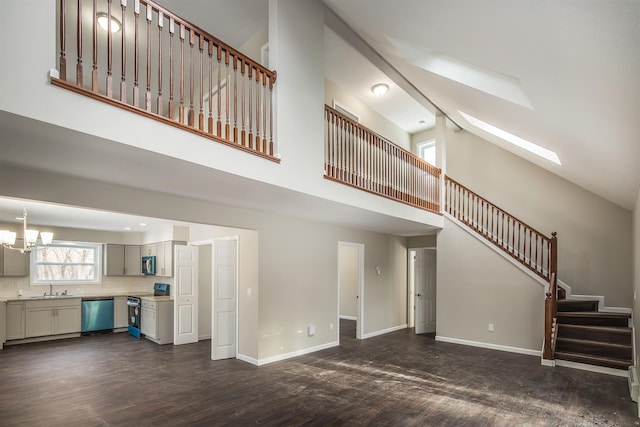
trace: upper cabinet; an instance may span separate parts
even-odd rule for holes
[[[29,276],[29,254],[24,254],[19,251],[0,247],[0,276],[6,276],[4,277],[12,276],[16,277],[21,276]],[[16,239],[15,247],[22,247],[23,244],[21,239]]]
[[[141,250],[139,245],[104,244],[104,276],[121,276],[125,275],[130,276],[141,276]]]

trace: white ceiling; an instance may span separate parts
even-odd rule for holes
[[[420,131],[415,122],[434,120],[429,100],[459,125],[625,208],[632,209],[640,179],[640,1],[550,0],[507,2],[500,0],[323,0],[359,39],[358,53],[330,29],[325,37],[327,78],[342,88],[349,88],[364,102],[409,132]],[[301,194],[290,194],[279,189],[265,188],[253,182],[247,185],[210,170],[201,170],[185,164],[186,176],[216,174],[215,179],[229,181],[230,194],[220,195],[218,202],[238,205],[235,195],[257,187],[255,204],[242,207],[270,210],[284,209],[290,215],[313,216],[313,212],[334,212],[336,223],[403,235],[424,234],[424,226],[333,204]],[[240,47],[259,29],[267,24],[267,0],[160,0],[163,5],[235,47]],[[532,107],[511,102],[421,68],[398,47],[398,41],[411,45],[419,52],[431,52],[486,70],[515,78]],[[61,129],[40,128],[34,123],[20,124],[20,118],[0,114],[3,137],[35,141],[39,138],[54,139],[87,158],[117,159],[119,167],[125,167],[124,158],[133,163],[142,155],[148,161],[150,153],[102,153],[106,146],[86,135],[73,135]],[[104,215],[95,211],[65,211],[63,207],[41,209],[28,203],[30,223],[88,228],[117,229],[144,220],[137,217]],[[459,115],[459,110],[556,152],[563,163],[559,167],[513,147],[472,127]],[[392,89],[391,96],[371,100],[369,94],[370,82],[386,78]],[[0,201],[0,223],[20,214],[23,202]],[[123,185],[138,179],[165,185],[162,176],[123,176]],[[94,168],[86,173],[96,179],[114,179],[107,163],[104,170]],[[187,183],[174,187],[179,194],[200,198]],[[343,224],[346,218],[359,218],[358,224]],[[268,200],[279,200],[278,205],[270,206]],[[219,13],[216,4],[223,5],[224,14]],[[172,163],[171,167],[178,171],[182,168]],[[24,134],[7,135],[11,131]]]

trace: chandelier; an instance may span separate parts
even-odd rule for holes
[[[49,232],[40,232],[37,230],[31,229],[27,229],[27,210],[25,206],[23,209],[23,214],[22,218],[15,218],[23,221],[23,247],[14,247],[16,240],[16,232],[5,230],[0,230],[0,242],[4,248],[20,251],[22,253],[30,253],[35,246],[39,235],[40,235],[42,245],[46,246],[52,243],[53,233]]]

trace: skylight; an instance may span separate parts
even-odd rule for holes
[[[559,158],[556,153],[529,141],[482,121],[461,111],[458,111],[471,125],[491,134],[503,140],[515,145],[554,163],[561,165]]]
[[[532,105],[522,88],[518,78],[510,75],[491,70],[453,58],[418,45],[388,37],[388,39],[409,62],[422,69],[505,100],[533,110]]]

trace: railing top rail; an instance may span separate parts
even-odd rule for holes
[[[401,147],[389,140],[383,136],[355,121],[337,110],[325,104],[325,110],[330,112],[349,122],[349,123],[358,128],[374,135],[382,140],[388,144],[392,145],[398,149],[406,154],[411,156],[425,169],[429,171],[429,173],[438,177],[440,176],[442,172],[441,168],[439,168],[427,162],[423,159],[411,152]]]
[[[235,57],[240,58],[251,67],[261,71],[269,77],[272,85],[275,82],[277,74],[276,72],[268,69],[246,55],[240,52],[204,30],[172,12],[161,5],[151,0],[139,0],[142,4],[151,6],[154,9],[161,12],[166,16],[172,18],[180,24],[182,24],[187,28],[196,32],[212,42],[216,45],[233,54]]]
[[[444,176],[445,182],[450,181],[454,183],[458,186],[461,187],[478,198],[482,200],[515,220],[519,223],[537,234],[547,241],[551,241],[551,238],[527,224],[505,210],[499,207],[476,193],[452,178],[447,175]]]

